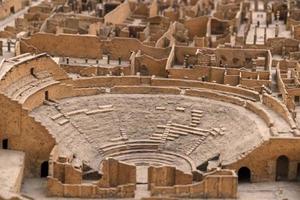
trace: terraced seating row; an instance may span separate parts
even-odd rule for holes
[[[203,116],[203,111],[199,110],[192,110],[191,113],[192,120],[190,124],[190,126],[195,127],[199,125],[200,124],[200,120]]]
[[[138,149],[134,149],[128,148],[130,149],[125,149],[113,152],[114,153],[108,154],[107,153],[107,157],[111,157],[124,161],[130,161],[137,164],[140,163],[150,162],[158,164],[174,164],[176,161],[180,163],[186,167],[184,168],[190,168],[187,170],[195,170],[196,168],[194,163],[193,160],[186,156],[178,153],[164,150],[163,151],[159,151],[156,149],[144,149],[146,148],[141,149],[137,148]]]
[[[173,141],[181,136],[186,136],[189,134],[191,134],[199,137],[198,141],[191,146],[187,149],[186,154],[189,155],[202,144],[202,143],[206,138],[209,135],[215,136],[219,135],[223,135],[226,130],[225,128],[213,128],[210,130],[201,129],[190,125],[190,126],[174,123],[169,122],[167,125],[158,125],[157,128],[158,129],[155,133],[150,136],[150,139],[156,141],[160,142],[160,149],[163,149],[163,146],[167,140],[169,141]],[[202,113],[197,110],[196,114]]]
[[[159,142],[154,141],[150,140],[133,140],[126,142],[125,141],[119,142],[110,143],[105,145],[100,146],[98,149],[99,153],[100,151],[104,157],[116,152],[129,149],[158,149]]]
[[[58,84],[59,84],[59,81],[55,81],[54,79],[50,78],[47,80],[44,79],[44,81],[40,82],[38,86],[35,86],[27,88],[26,89],[24,92],[19,95],[19,98],[15,98],[15,100],[17,100],[22,104],[26,103],[25,102],[30,96],[35,94],[42,89]]]
[[[36,77],[35,77],[31,75],[23,77],[14,82],[4,89],[4,91],[9,97],[13,98],[17,98],[17,97],[22,95],[23,92],[27,90],[27,89],[38,85],[53,80],[48,72],[44,71],[46,72],[42,72],[36,73]]]

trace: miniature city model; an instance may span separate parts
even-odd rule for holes
[[[0,200],[103,199],[134,199],[155,200],[200,199],[283,200],[300,200],[300,1],[296,0],[0,0]]]

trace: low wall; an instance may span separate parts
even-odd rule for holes
[[[81,168],[76,170],[69,162],[64,162],[62,163],[57,160],[54,163],[53,172],[53,176],[48,176],[47,188],[49,196],[62,197],[69,197],[92,198],[127,198],[134,197],[134,192],[136,188],[136,167],[133,165],[129,165],[118,161],[110,158],[103,160],[101,169],[103,174],[99,181],[91,183],[82,183],[82,172]]]
[[[177,169],[175,168],[177,167],[168,166],[156,167],[150,166],[148,169],[148,189],[151,190],[151,186],[168,186],[181,185],[192,184],[193,180],[193,175],[191,174],[185,173]]]
[[[137,76],[131,76],[121,77],[123,76],[117,77],[108,76],[106,77],[101,77],[83,78],[72,81],[75,88],[76,87],[80,88],[89,87],[111,87],[119,85],[140,85],[141,81],[141,77]]]
[[[69,57],[83,58],[98,59],[102,58],[102,42],[98,37],[90,35],[83,35],[61,34],[57,35],[45,33],[37,33],[28,38],[22,38],[20,42],[20,49],[21,53],[42,53],[46,52],[49,54],[54,56]]]
[[[270,116],[266,111],[259,107],[254,103],[249,101],[247,101],[246,104],[246,108],[251,111],[258,115],[259,116],[264,120],[268,127],[272,127],[274,125],[274,121],[272,120]]]
[[[170,48],[158,48],[150,46],[145,45],[135,38],[118,37],[110,40],[102,40],[102,45],[103,53],[110,54],[112,59],[117,60],[120,56],[122,60],[128,60],[130,56],[132,51],[136,52],[141,51],[142,54],[145,54],[157,59],[164,59],[168,57],[169,56]]]
[[[241,99],[236,97],[230,96],[223,94],[217,93],[213,91],[197,90],[186,90],[185,95],[189,96],[193,96],[206,98],[211,99],[218,101],[222,101],[225,102],[230,103],[241,106],[244,106],[246,102],[245,101]]]
[[[272,109],[273,111],[277,113],[289,124],[292,129],[296,129],[297,127],[291,115],[285,105],[278,100],[271,96],[267,94],[263,94],[262,98],[263,104],[264,104],[268,107]]]
[[[230,86],[213,83],[204,82],[198,81],[187,80],[173,79],[169,79],[153,78],[151,81],[151,85],[156,86],[173,86],[189,88],[193,87],[198,88],[203,88],[207,89],[218,90],[222,92],[226,92],[234,94],[243,97],[249,98],[258,101],[260,98],[258,93],[254,91],[248,90],[241,88]]]
[[[227,170],[223,170],[221,171],[216,171],[210,174],[208,174],[204,177],[203,181],[196,183],[184,185],[164,186],[159,186],[151,185],[151,196],[166,197],[190,198],[237,198],[237,175],[233,171]]]
[[[170,94],[179,95],[180,93],[180,89],[176,88],[164,87],[143,86],[116,86],[111,89],[111,93],[126,94]]]
[[[99,90],[95,88],[82,88],[74,89],[72,85],[71,85],[56,83],[39,89],[33,93],[29,95],[28,96],[27,98],[23,100],[23,104],[22,105],[24,109],[31,110],[41,105],[42,105],[45,100],[45,92],[48,91],[48,95],[50,100],[57,100],[69,97],[95,95],[99,93]]]
[[[61,67],[68,73],[70,73],[79,74],[80,76],[87,77],[91,77],[96,75],[99,76],[104,76],[111,73],[111,74],[115,76],[120,76],[123,72],[123,74],[128,76],[131,75],[131,70],[129,66],[123,67],[124,66],[106,67],[102,67],[90,66],[86,67],[78,65],[63,65],[62,63]]]
[[[63,197],[84,198],[134,198],[135,184],[130,184],[118,186],[114,188],[100,188],[96,185],[92,184],[85,183],[87,184],[62,184],[61,182],[54,178],[48,178],[47,186],[48,188],[48,195],[50,196]]]

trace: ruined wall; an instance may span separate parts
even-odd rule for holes
[[[258,56],[267,58],[268,54],[268,51],[264,49],[249,49],[229,48],[217,48],[216,51],[216,62],[218,67],[221,64],[226,65],[230,68],[241,68],[247,66],[246,59],[254,59],[258,57]],[[264,66],[268,66],[268,62],[267,60],[264,61],[267,62],[267,64]]]
[[[61,65],[62,68],[68,73],[78,74],[84,77],[89,77],[97,75],[100,76],[104,76],[108,74],[110,74],[114,76],[119,76],[123,73],[125,75],[131,75],[131,70],[129,66],[123,67],[124,66],[106,67],[99,67],[89,66],[87,67],[78,65],[74,65],[70,64],[71,65]]]
[[[53,169],[52,176],[57,179],[64,184],[81,184],[82,182],[82,171],[81,169],[77,169],[69,163],[67,162],[61,162],[55,161],[53,164]]]
[[[185,28],[188,29],[189,38],[194,38],[195,36],[200,37],[205,37],[207,32],[207,28],[208,18],[207,16],[200,16],[202,17],[193,18],[189,19],[184,22]]]
[[[29,38],[25,38],[21,39],[20,44],[21,53],[28,53],[26,52],[35,53],[42,53],[46,52],[53,56],[70,57],[83,58],[98,59],[102,58],[102,46],[101,42],[99,38],[95,36],[83,35],[74,35],[62,34],[58,35],[43,33],[38,33],[33,35]]]
[[[275,181],[276,175],[276,161],[278,157],[283,155],[287,156],[289,160],[288,175],[288,180],[295,180],[297,176],[297,166],[300,161],[300,140],[292,138],[272,138],[265,142],[259,147],[255,149],[249,154],[240,160],[232,164],[225,164],[227,168],[234,169],[237,171],[242,167],[248,167],[251,172],[251,182]]]
[[[149,17],[153,17],[157,16],[158,12],[158,5],[157,0],[156,0],[152,1],[152,2],[149,9]]]
[[[180,198],[237,198],[237,175],[233,171],[227,170],[222,170],[220,171],[215,171],[209,174],[206,174],[201,182],[190,184],[170,186],[156,186],[152,183],[151,190],[151,196],[175,197]]]
[[[288,38],[269,38],[267,41],[266,45],[269,47],[272,54],[277,54],[281,55],[284,51],[285,54],[287,54],[290,52],[300,51],[299,50],[299,41],[294,39]],[[284,47],[285,49],[285,50],[283,49]]]
[[[41,54],[41,55],[36,56],[32,59],[17,63],[4,75],[0,81],[0,90],[4,90],[5,88],[26,76],[31,76],[31,68],[34,68],[33,72],[36,74],[42,73],[46,73],[53,77],[55,80],[59,80],[68,79],[67,75],[49,56],[45,54]],[[23,85],[19,85],[20,88]]]
[[[162,77],[166,77],[167,75],[165,68],[167,61],[167,59],[155,59],[149,56],[145,55],[141,55],[141,56],[136,57],[135,62],[135,72],[140,72],[141,75],[154,75]]]
[[[130,165],[123,163],[111,158],[109,158],[102,161],[102,165],[101,170],[103,174],[102,178],[100,179],[98,183],[97,182],[98,187],[106,188],[115,187],[119,185],[131,184],[135,184],[136,182],[136,168],[134,165]]]
[[[64,197],[94,198],[130,198],[134,197],[135,186],[136,178],[136,167],[132,165],[128,165],[120,162],[116,160],[110,158],[102,161],[102,171],[103,175],[101,179],[97,182],[93,183],[82,183],[82,175],[81,170],[76,169],[68,163],[54,163],[53,174],[52,176],[48,176],[48,180],[47,187],[49,196]]]
[[[116,187],[108,188],[101,188],[97,187],[97,185],[87,183],[83,184],[62,184],[61,182],[54,178],[48,178],[47,186],[48,190],[48,195],[50,196],[63,197],[84,198],[132,198],[134,197],[135,185],[133,184],[121,185]]]
[[[167,186],[182,185],[191,184],[193,180],[193,178],[192,174],[185,173],[177,169],[175,168],[177,167],[168,166],[156,167],[150,166],[148,169],[148,187],[151,191],[151,186]]]
[[[299,40],[300,40],[300,25],[296,25],[298,26],[294,26],[294,30],[293,35],[294,35],[294,39]]]
[[[180,89],[178,88],[163,87],[153,86],[116,86],[112,88],[111,93],[122,94],[161,94],[166,94],[179,95],[180,93]]]
[[[285,105],[278,100],[271,96],[272,95],[263,94],[262,99],[264,104],[269,107],[277,113],[289,124],[291,128],[295,129],[296,127],[296,125],[291,115]]]
[[[197,80],[201,80],[202,77],[206,77],[209,78],[210,67],[197,67],[192,69],[188,68],[184,68],[180,69],[172,68],[168,70],[169,72],[169,78],[178,79],[182,79]]]
[[[151,81],[151,85],[156,86],[172,86],[198,88],[204,88],[214,90],[219,90],[223,92],[226,92],[233,93],[239,96],[244,97],[255,100],[259,100],[259,96],[258,93],[253,91],[237,87],[230,86],[213,83],[189,80],[169,79],[153,78]]]
[[[104,22],[107,24],[122,24],[125,20],[126,18],[130,16],[131,12],[128,0],[126,0],[116,8],[115,9],[104,16]]]
[[[5,0],[4,2],[3,0],[1,4],[0,2],[0,19],[2,19],[22,9],[23,5],[22,4],[22,0]],[[13,10],[10,9],[13,8]]]
[[[128,60],[130,56],[132,51],[138,52],[140,50],[142,54],[146,54],[154,58],[159,59],[167,58],[169,54],[170,49],[168,48],[157,48],[149,46],[144,45],[138,40],[134,38],[122,38],[118,37],[120,38],[114,38],[111,40],[103,41],[103,52],[111,55],[111,58],[117,60],[119,56],[123,60]]]
[[[25,164],[25,176],[29,177],[34,176],[39,176],[40,172],[40,167],[41,163],[49,159],[49,155],[55,143],[54,139],[49,133],[47,129],[39,122],[35,121],[36,120],[29,115],[28,111],[24,110],[21,105],[16,102],[11,100],[3,94],[0,94],[0,139],[8,139],[9,143],[9,149],[24,151],[26,155]]]

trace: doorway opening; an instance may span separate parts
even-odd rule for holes
[[[49,164],[48,161],[44,161],[41,165],[41,173],[40,174],[41,178],[47,177],[48,175]]]
[[[8,139],[3,139],[2,142],[2,149],[8,149]]]
[[[241,167],[238,171],[238,182],[240,183],[251,182],[251,172],[249,168],[247,167]]]
[[[284,181],[288,180],[289,161],[288,157],[283,155],[277,158],[276,165],[276,181]]]

